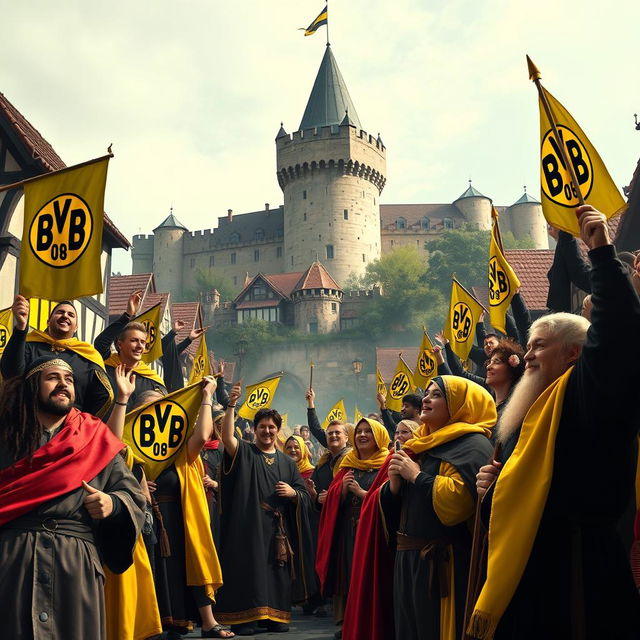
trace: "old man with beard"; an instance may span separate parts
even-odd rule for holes
[[[591,251],[592,325],[584,318],[562,313],[541,317],[530,328],[525,372],[499,422],[497,439],[503,446],[502,462],[482,467],[476,482],[488,525],[488,551],[486,579],[475,605],[467,632],[470,637],[482,639],[595,639],[625,640],[638,637],[640,626],[640,600],[615,526],[632,496],[637,455],[634,443],[640,421],[634,367],[640,356],[640,301],[610,241],[605,217],[588,205],[577,207],[582,239]],[[621,340],[625,348],[624,363],[619,358]]]

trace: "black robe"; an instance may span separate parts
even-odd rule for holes
[[[313,575],[313,559],[303,552],[311,544],[307,515],[309,496],[296,465],[289,457],[278,451],[273,454],[264,454],[253,444],[238,439],[238,448],[233,459],[225,452],[220,488],[221,512],[221,544],[219,552],[224,582],[217,595],[216,616],[219,621],[228,624],[241,624],[259,620],[269,620],[286,623],[290,621],[293,596],[292,568],[304,587],[304,576]],[[282,513],[286,534],[294,551],[294,568],[289,562],[280,567],[276,560],[275,538],[277,531],[277,520],[271,508]],[[297,504],[287,498],[279,498],[274,491],[275,484],[279,481],[287,482],[297,492]]]
[[[136,406],[140,395],[148,391],[157,391],[163,395],[167,395],[167,388],[155,380],[144,376],[137,373],[136,375],[134,391],[129,398],[126,409],[127,413],[133,410]],[[106,367],[106,372],[113,389],[117,389],[115,371],[115,367],[108,365]]]

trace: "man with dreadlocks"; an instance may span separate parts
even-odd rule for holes
[[[123,445],[100,420],[73,407],[75,399],[74,374],[68,362],[50,354],[32,361],[22,376],[6,380],[0,390],[0,601],[7,612],[2,624],[4,638],[46,638],[70,640],[102,639],[106,638],[103,563],[114,573],[122,573],[131,565],[134,546],[144,519],[145,499],[134,477],[119,454]]]

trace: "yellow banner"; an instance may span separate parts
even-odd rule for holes
[[[444,332],[445,337],[449,339],[452,349],[461,360],[466,360],[473,344],[476,325],[479,321],[484,309],[480,303],[453,278],[450,305]]]
[[[247,386],[246,391],[247,396],[245,401],[238,412],[239,416],[248,420],[252,420],[259,409],[266,408],[270,408],[278,386],[282,376],[278,376],[263,381],[256,384]]]
[[[11,307],[6,309],[0,310],[0,358],[12,334],[14,322]]]
[[[29,318],[29,326],[40,331],[45,331],[47,328],[47,322],[53,309],[57,303],[56,301],[42,299],[35,297],[31,297],[29,300],[30,313]]]
[[[431,379],[437,375],[437,362],[433,352],[433,345],[425,329],[423,335],[417,362],[413,377],[414,386],[425,390]]]
[[[177,454],[186,443],[194,428],[202,399],[202,385],[198,383],[178,390],[158,400],[143,406],[127,414],[124,428],[123,441],[130,446],[135,458],[144,463],[146,476],[150,480],[155,480],[164,469],[175,462]]]
[[[337,420],[343,422],[347,422],[347,415],[346,410],[343,399],[341,399],[333,406],[325,418],[321,425],[323,429],[327,428],[330,422]]]
[[[389,386],[386,402],[386,405],[389,410],[399,412],[402,407],[402,400],[403,396],[412,393],[415,389],[413,381],[413,373],[406,363],[400,355],[398,361],[395,374]]]
[[[191,384],[202,380],[204,376],[210,375],[211,371],[209,356],[204,332],[201,337],[199,346],[195,357],[193,363],[188,384]],[[224,384],[223,378],[219,378],[219,383]]]
[[[107,157],[80,167],[45,176],[24,185],[25,202],[24,213],[24,228],[21,246],[19,292],[26,297],[37,296],[50,299],[74,299],[103,292],[101,265],[104,199],[108,162]]]
[[[158,304],[136,317],[134,321],[142,323],[145,327],[147,334],[147,340],[142,358],[144,362],[150,363],[159,359],[163,354],[161,339],[161,331],[160,302]]]
[[[565,152],[574,169],[580,191],[586,203],[590,204],[610,218],[623,209],[625,202],[596,150],[578,124],[569,113],[546,89],[542,88],[556,123],[561,140],[557,141],[540,96],[539,98],[541,153],[541,188],[543,213],[550,225],[579,237],[579,227],[574,208],[579,205],[577,188],[573,183],[563,158],[560,145],[564,145]]]
[[[282,422],[280,430],[278,432],[278,438],[283,445],[284,445],[288,438],[293,435],[293,430],[288,424],[288,414],[286,413],[281,415]]]
[[[354,425],[357,425],[362,418],[364,417],[356,404],[354,414]]]
[[[521,284],[517,276],[507,261],[502,250],[502,245],[498,223],[498,213],[494,207],[490,246],[488,276],[488,285],[490,320],[492,326],[506,335],[505,318],[512,299]]]
[[[385,396],[386,396],[387,392],[387,388],[385,382],[379,369],[380,368],[376,368],[376,382],[377,392]]]

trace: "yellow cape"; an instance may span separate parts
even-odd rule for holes
[[[56,340],[47,333],[36,330],[32,330],[26,337],[26,342],[39,342],[51,345],[51,351],[59,351],[70,350],[99,366],[104,371],[106,366],[101,356],[91,344],[79,340],[75,338]]]
[[[140,360],[133,369],[135,374],[150,379],[166,388],[166,386],[163,379],[146,363]],[[104,361],[105,366],[117,367],[118,365],[122,364],[119,354],[114,352],[110,355],[108,359]]]
[[[358,424],[365,422],[371,427],[378,449],[369,459],[360,459],[355,444],[355,430],[349,435],[349,443],[353,446],[344,456],[340,463],[340,468],[353,468],[361,470],[372,470],[379,469],[386,459],[389,453],[388,446],[390,442],[389,434],[386,429],[379,421],[368,418],[362,418]]]
[[[286,447],[286,442],[290,439],[295,439],[300,449],[301,453],[301,459],[297,463],[298,470],[302,474],[308,471],[315,469],[310,460],[310,453],[308,448],[305,442],[301,437],[296,435],[292,435],[284,442]]]

